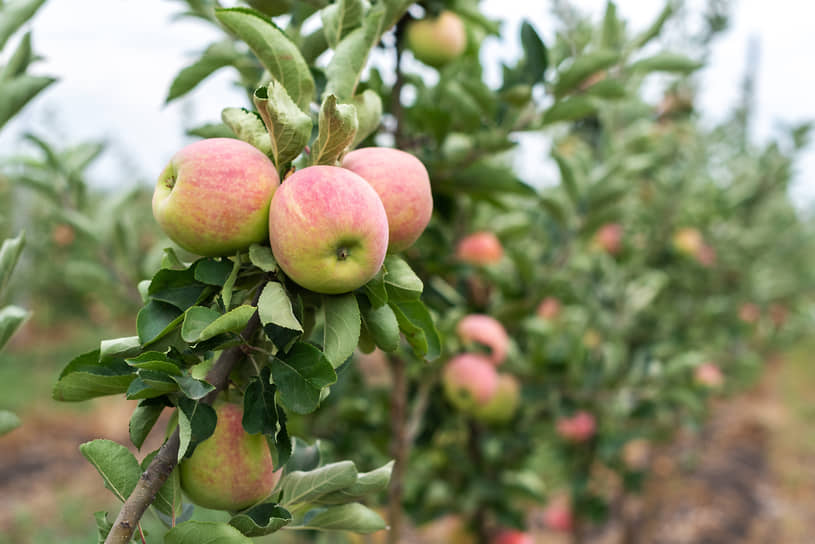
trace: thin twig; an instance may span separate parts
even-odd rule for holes
[[[407,386],[406,365],[404,360],[399,357],[391,357],[391,364],[393,382],[391,400],[391,430],[390,453],[394,461],[389,490],[389,527],[388,540],[389,544],[396,544],[400,542],[403,520],[402,500],[405,469],[409,454],[408,449],[409,445],[406,421]]]

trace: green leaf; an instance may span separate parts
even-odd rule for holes
[[[432,318],[427,308],[421,300],[395,300],[391,297],[389,304],[393,310],[399,323],[400,329],[405,335],[406,339],[413,349],[416,355],[430,361],[434,360],[441,355],[441,340]]]
[[[633,63],[630,67],[631,71],[650,72],[659,71],[680,73],[685,74],[695,71],[703,66],[703,63],[692,59],[684,55],[670,52],[662,52],[655,55],[640,60]]]
[[[302,326],[295,316],[292,307],[291,301],[282,284],[275,282],[268,282],[265,286],[258,301],[258,312],[261,323],[265,326],[271,324],[298,332],[303,332]]]
[[[382,101],[379,95],[372,90],[367,89],[360,94],[354,96],[352,102],[356,110],[358,124],[358,128],[356,134],[350,148],[355,148],[366,138],[377,130],[380,124],[383,111]]]
[[[181,336],[184,341],[191,344],[197,342],[206,328],[217,320],[222,314],[213,309],[201,306],[193,306],[184,313],[184,318],[181,330]]]
[[[198,341],[202,341],[207,340],[221,334],[230,333],[238,333],[242,331],[257,310],[254,306],[248,305],[241,305],[220,316],[201,331]]]
[[[336,296],[323,295],[324,323],[323,348],[326,357],[335,369],[339,366],[353,353],[358,341],[360,332],[360,313],[356,298],[352,293]]]
[[[365,294],[373,307],[379,307],[387,303],[388,298],[385,283],[385,279],[386,271],[384,265],[370,281],[364,285]]]
[[[21,425],[21,421],[17,415],[7,410],[0,410],[0,436],[8,433]]]
[[[300,155],[311,137],[313,123],[311,117],[300,108],[291,98],[283,85],[273,79],[267,86],[258,88],[253,95],[253,100],[260,114],[270,139],[270,149],[275,165],[280,171],[290,162]]]
[[[337,97],[330,93],[323,102],[319,118],[319,130],[317,139],[312,150],[312,165],[336,165],[341,156],[354,140],[358,126],[355,107],[349,104],[337,104]]]
[[[273,79],[281,83],[290,96],[302,111],[308,112],[310,104],[314,98],[315,84],[308,66],[296,45],[274,24],[259,14],[250,10],[241,8],[215,9],[216,18],[230,31],[245,41],[271,75]]]
[[[393,352],[399,347],[400,341],[399,323],[392,308],[386,304],[377,308],[367,306],[363,308],[362,315],[363,321],[373,341],[378,347],[387,352]]]
[[[126,397],[131,400],[136,399],[152,399],[170,393],[176,392],[179,388],[172,378],[166,374],[147,370],[140,370],[136,378],[130,383],[126,393]]]
[[[29,32],[23,36],[14,52],[4,67],[0,68],[0,81],[9,80],[24,73],[32,59],[31,38],[31,33]]]
[[[358,476],[357,469],[352,461],[342,461],[325,465],[321,467],[307,472],[299,471],[294,471],[284,475],[280,483],[281,495],[280,504],[289,509],[294,505],[312,502],[324,495],[349,487],[356,482]]]
[[[147,436],[155,424],[164,408],[164,404],[147,401],[141,401],[133,413],[129,423],[129,433],[131,441],[139,450]]]
[[[536,191],[517,177],[506,165],[494,163],[487,160],[480,160],[462,169],[456,169],[451,180],[434,180],[433,185],[434,191],[457,195],[463,193],[484,197],[493,197],[498,193],[517,194],[530,197],[537,195]]]
[[[603,26],[602,30],[601,43],[604,48],[615,49],[620,46],[620,23],[617,17],[617,9],[616,4],[610,0],[607,3],[603,21]]]
[[[618,62],[620,56],[618,52],[609,50],[597,50],[577,57],[569,67],[560,72],[558,79],[554,87],[554,95],[559,98],[572,91],[576,88],[587,78],[599,70],[607,69]]]
[[[374,495],[387,488],[391,477],[394,461],[391,461],[381,467],[370,472],[358,474],[356,482],[349,487],[324,495],[315,501],[321,504],[344,504],[350,502],[359,500],[367,496]]]
[[[113,526],[113,522],[108,519],[108,513],[104,511],[99,511],[94,513],[94,517],[97,525],[97,539],[98,544],[104,544],[105,541],[109,533]]]
[[[255,243],[250,246],[249,251],[249,258],[251,263],[258,268],[265,272],[275,272],[277,269],[277,264],[270,247],[268,246]]]
[[[660,34],[665,22],[670,18],[674,11],[674,0],[668,0],[665,6],[652,24],[634,39],[632,45],[635,50],[642,47]]]
[[[125,359],[126,363],[134,368],[150,370],[178,376],[182,374],[179,364],[167,357],[165,353],[154,351],[149,351],[139,355],[138,357]]]
[[[165,104],[188,93],[206,78],[219,69],[231,65],[240,58],[240,54],[235,48],[232,40],[225,40],[210,45],[196,62],[180,71],[171,84]]]
[[[181,391],[187,398],[198,400],[204,397],[215,389],[214,386],[205,381],[194,378],[187,374],[180,376],[171,376],[173,380],[177,383]]]
[[[17,1],[5,3],[0,3],[0,50],[4,47],[7,41],[27,20],[31,18],[42,5],[45,0],[17,0]],[[0,96],[3,96],[1,92]]]
[[[284,468],[285,473],[300,471],[306,472],[314,469],[319,466],[321,457],[319,439],[314,444],[310,445],[303,440],[296,438],[294,439],[293,450],[291,456]]]
[[[81,453],[96,469],[103,478],[105,485],[123,503],[130,495],[138,482],[142,472],[136,459],[127,448],[113,441],[102,439],[97,439],[80,445],[79,449]]]
[[[208,285],[219,287],[223,287],[227,280],[232,270],[234,263],[228,259],[225,258],[218,260],[211,258],[199,259],[194,265],[194,279],[199,282]]]
[[[214,431],[217,420],[216,412],[211,406],[186,398],[180,398],[178,402],[178,420],[180,439],[178,458],[179,463],[186,454],[191,455],[198,444],[211,436]]]
[[[255,113],[244,108],[238,108],[233,107],[222,110],[221,118],[224,124],[228,126],[237,138],[248,143],[263,152],[264,154],[269,155],[272,150],[269,133],[264,125],[262,118]]]
[[[521,41],[525,55],[524,59],[523,82],[531,85],[543,81],[546,70],[548,66],[548,53],[546,47],[533,27],[526,19],[521,26]]]
[[[197,281],[195,277],[195,266],[182,270],[162,268],[154,276],[148,290],[149,296],[154,300],[170,304],[183,311],[194,305],[202,295],[207,286]]]
[[[337,44],[335,51],[325,70],[326,78],[326,88],[324,97],[332,94],[342,101],[348,101],[354,96],[357,86],[371,50],[378,42],[381,35],[384,31],[383,24],[385,17],[385,7],[381,2],[369,9],[363,20],[362,26],[352,31]]]
[[[229,522],[230,525],[236,528],[243,534],[250,537],[257,537],[267,535],[277,531],[291,522],[293,516],[287,510],[274,503],[262,503],[234,516]]]
[[[231,305],[233,291],[241,265],[241,259],[236,257],[231,271],[225,282],[221,291],[221,295],[224,306],[224,308],[229,309]]]
[[[151,300],[139,311],[137,318],[137,328],[139,339],[142,345],[147,345],[160,339],[180,325],[184,316],[183,312],[176,307],[167,303]]]
[[[269,367],[263,367],[260,376],[252,377],[245,391],[243,402],[243,408],[242,425],[245,431],[250,434],[262,434],[274,437],[278,430],[278,416],[275,397],[276,386],[270,383],[270,371]]]
[[[393,297],[406,300],[411,299],[418,299],[422,293],[423,287],[422,281],[410,267],[406,261],[397,255],[389,255],[385,257],[384,266],[387,274],[384,277],[384,281],[389,297]]]
[[[131,336],[112,339],[102,340],[100,344],[100,361],[104,362],[116,358],[121,358],[134,357],[140,353],[141,349],[141,344],[138,336]]]
[[[542,121],[544,125],[556,122],[565,121],[576,121],[592,115],[596,112],[596,107],[590,98],[586,96],[574,96],[557,102],[544,112]]]
[[[553,151],[551,156],[555,159],[561,174],[561,185],[574,206],[577,206],[580,200],[580,196],[575,177],[574,171],[566,158],[558,153]]]
[[[244,535],[237,529],[225,523],[200,521],[191,520],[180,524],[169,530],[164,537],[164,544],[252,544],[252,540]]]
[[[97,349],[74,358],[62,371],[53,389],[52,396],[55,400],[68,402],[81,401],[100,396],[125,393],[135,377],[133,370],[120,359],[103,362],[99,360],[100,351]]]
[[[195,136],[201,138],[235,138],[236,136],[228,126],[222,123],[209,123],[188,129],[184,132],[189,136]]]
[[[627,94],[626,90],[622,83],[615,79],[607,78],[592,85],[586,89],[586,93],[600,98],[612,100],[625,98]]]
[[[359,503],[351,503],[336,506],[332,506],[313,510],[307,513],[303,521],[303,526],[312,529],[328,531],[349,531],[366,534],[375,532],[386,528],[385,522],[378,513]]]
[[[41,76],[33,76],[25,74],[12,79],[4,81],[0,81],[0,94],[3,98],[0,102],[0,129],[29,102],[34,97],[47,87],[57,80],[53,78]],[[0,33],[2,33],[2,26],[0,26]],[[0,25],[2,25],[2,20],[0,17]]]
[[[22,231],[16,238],[10,239],[6,239],[0,247],[0,296],[4,292],[13,271],[18,261],[25,243],[25,237]]]
[[[27,318],[29,314],[25,309],[12,305],[0,309],[0,349],[2,349],[11,337]]]
[[[271,371],[284,405],[291,410],[300,414],[306,414],[314,411],[319,404],[322,388],[334,383],[337,378],[333,367],[320,350],[308,343],[296,342],[284,360],[276,357],[272,360]]]
[[[362,0],[339,0],[320,11],[320,16],[322,21],[324,33],[329,46],[333,49],[348,32],[358,26],[362,23],[365,7]]]
[[[176,467],[171,473],[156,495],[152,505],[157,510],[163,514],[172,518],[176,518],[183,512],[183,502],[180,478],[180,472]],[[141,464],[142,471],[146,471],[152,461],[159,451],[156,450],[145,457]]]

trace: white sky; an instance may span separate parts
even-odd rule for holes
[[[47,59],[35,65],[33,72],[58,76],[61,80],[32,102],[16,120],[6,126],[0,139],[0,156],[14,153],[19,135],[29,130],[66,144],[94,138],[109,138],[112,147],[92,173],[95,182],[107,185],[140,181],[151,184],[170,156],[186,142],[183,132],[185,118],[192,125],[218,120],[223,106],[245,105],[243,95],[230,85],[232,74],[226,69],[208,80],[189,97],[164,106],[164,98],[174,75],[194,58],[194,54],[220,35],[215,31],[192,20],[169,21],[182,4],[166,0],[84,0],[80,2],[50,0],[33,21],[35,51]],[[812,55],[815,50],[815,33],[811,32],[815,2],[796,0],[737,0],[730,30],[716,42],[710,66],[703,71],[699,100],[706,119],[718,120],[738,102],[748,40],[753,35],[760,39],[761,51],[756,97],[755,137],[762,140],[771,135],[778,124],[815,119],[815,101],[811,98],[815,83]],[[518,30],[522,18],[529,18],[549,44],[553,34],[548,0],[484,0],[481,7],[487,15],[504,19],[506,42],[485,42],[482,60],[497,67],[493,59],[512,61],[519,55]],[[662,0],[617,0],[618,11],[635,30],[646,27],[663,6]],[[811,146],[801,162],[793,193],[803,206],[815,203],[815,146]],[[600,18],[604,9],[605,0],[578,0],[577,5]]]

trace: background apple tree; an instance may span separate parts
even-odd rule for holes
[[[2,171],[43,219],[31,253],[62,257],[70,274],[43,278],[30,300],[35,315],[64,309],[47,304],[57,296],[85,298],[87,319],[99,319],[99,302],[113,315],[137,315],[135,335],[107,340],[69,362],[54,385],[54,398],[73,402],[111,394],[139,401],[129,426],[132,445],[141,448],[150,432],[167,435],[161,448],[138,459],[123,445],[96,439],[80,448],[124,506],[118,514],[97,513],[100,542],[142,542],[359,541],[355,535],[384,529],[384,541],[523,542],[542,527],[569,533],[575,542],[590,541],[608,517],[622,517],[626,496],[640,491],[654,445],[703,422],[711,397],[750,385],[774,350],[800,337],[809,321],[805,311],[813,283],[811,227],[793,207],[787,193],[796,155],[807,142],[808,125],[791,127],[777,140],[759,147],[749,141],[750,75],[745,78],[745,95],[727,120],[716,126],[702,125],[694,109],[695,74],[728,16],[723,3],[713,3],[700,26],[678,24],[690,16],[671,1],[648,28],[630,28],[609,1],[601,22],[586,18],[566,2],[554,3],[559,33],[547,44],[530,24],[520,26],[521,59],[501,67],[501,83],[487,84],[480,42],[501,32],[501,22],[482,16],[477,1],[266,0],[226,9],[212,1],[177,2],[183,14],[220,28],[224,36],[179,72],[167,94],[168,102],[194,92],[214,70],[231,69],[247,100],[212,113],[213,123],[189,129],[192,136],[240,138],[269,155],[282,178],[315,164],[335,164],[357,147],[386,146],[410,152],[428,168],[433,191],[434,217],[419,241],[401,255],[390,255],[374,280],[349,294],[327,295],[301,288],[280,269],[267,243],[228,256],[199,258],[172,245],[147,218],[147,192],[98,196],[85,184],[83,172],[99,153],[101,143],[57,149],[44,138],[30,135],[38,154],[15,157]],[[176,466],[214,432],[216,397],[242,398],[243,430],[264,437],[283,476],[268,499],[243,511],[212,513],[185,502]],[[542,134],[548,143],[535,150],[550,167],[541,186],[527,185],[513,162],[521,138]],[[19,255],[20,237],[0,250],[0,273],[5,278]],[[145,531],[140,522],[148,507],[166,527]],[[167,429],[154,428],[164,412],[173,412]],[[1,73],[22,77],[26,62]],[[23,44],[12,59],[32,57]]]

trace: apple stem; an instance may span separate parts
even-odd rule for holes
[[[337,250],[337,256],[340,261],[343,261],[347,259],[349,255],[349,252],[347,248],[343,247],[342,247]]]

